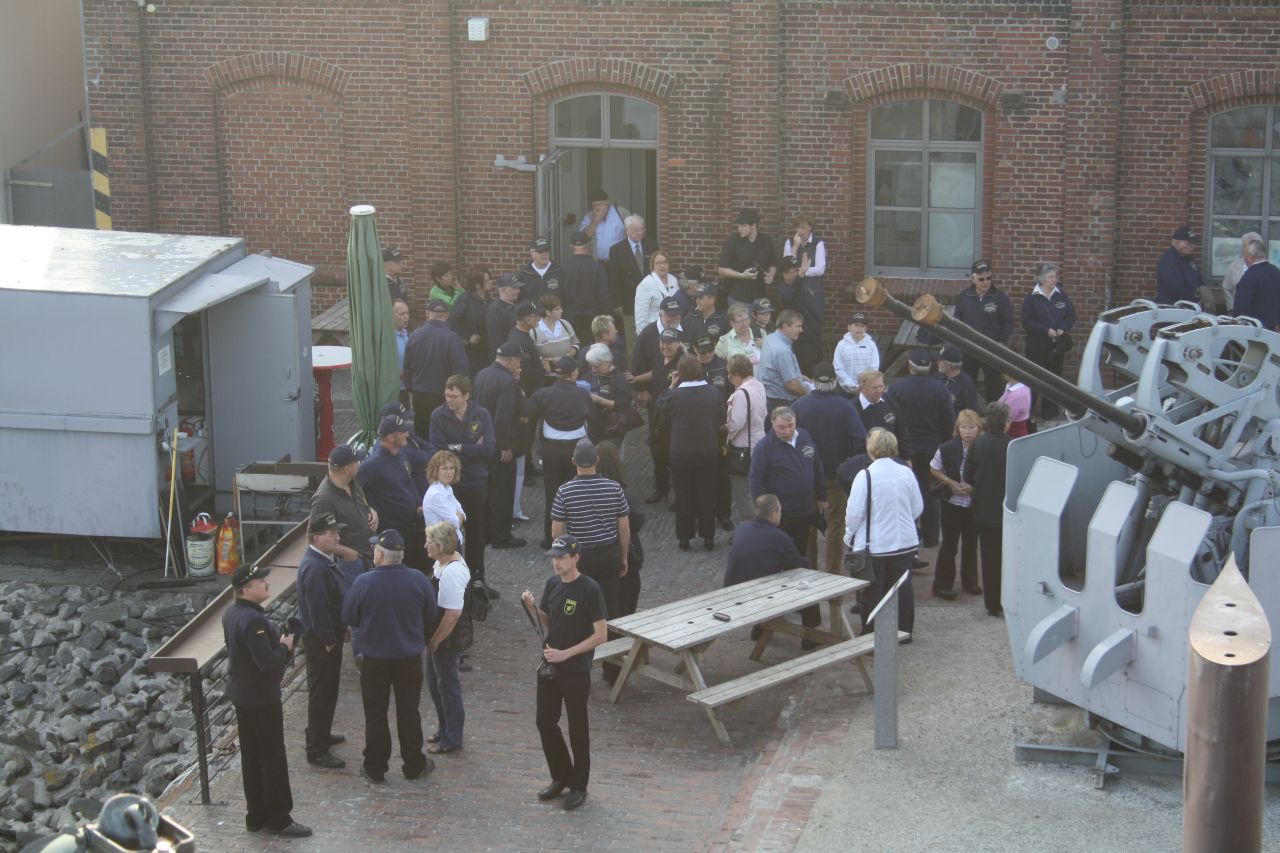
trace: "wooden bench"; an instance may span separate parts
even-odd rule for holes
[[[635,643],[631,637],[622,637],[604,643],[594,649],[594,661],[599,662],[624,657]]]
[[[744,676],[691,693],[686,697],[689,701],[707,708],[716,708],[752,694],[795,679],[829,665],[845,660],[856,660],[868,693],[872,693],[872,683],[864,667],[861,658],[874,650],[874,635],[870,634],[826,646],[797,658],[783,662]],[[906,632],[898,632],[899,641],[909,636]]]

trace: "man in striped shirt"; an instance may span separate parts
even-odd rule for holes
[[[622,487],[615,481],[600,476],[597,472],[598,454],[590,440],[583,438],[575,446],[573,460],[577,473],[574,478],[563,483],[557,490],[551,508],[551,536],[557,538],[567,533],[576,538],[581,548],[579,571],[597,582],[603,591],[608,616],[621,613],[619,602],[620,578],[628,573],[627,557],[630,543],[629,504]],[[617,665],[604,663],[604,679],[612,684],[619,670]]]

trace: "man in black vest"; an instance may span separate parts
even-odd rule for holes
[[[524,547],[526,540],[512,535],[516,459],[527,450],[527,402],[519,383],[522,370],[519,347],[508,341],[499,347],[494,363],[478,372],[474,380],[473,399],[491,413],[495,432],[495,454],[491,462],[488,486],[491,546],[500,549]]]
[[[598,315],[609,313],[612,309],[608,276],[603,264],[591,256],[591,240],[583,231],[576,231],[570,238],[571,255],[562,269],[560,297],[564,308],[564,315],[581,341],[589,335],[592,318]]]

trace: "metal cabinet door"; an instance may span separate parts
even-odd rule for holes
[[[314,393],[308,346],[300,341],[294,295],[254,291],[208,308],[208,339],[211,413],[210,418],[215,486],[219,494],[230,495],[235,472],[254,461],[274,461],[287,454],[298,461],[313,459],[314,445],[304,446],[304,437],[313,434],[313,427],[303,422],[304,413],[311,411],[310,399]]]

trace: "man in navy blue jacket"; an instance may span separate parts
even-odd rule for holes
[[[972,264],[970,278],[972,284],[958,295],[955,302],[954,318],[994,341],[1007,345],[1014,330],[1014,316],[1011,301],[1007,294],[992,284],[993,271],[990,262],[985,259],[979,259]],[[976,358],[965,359],[964,372],[977,383],[980,370],[983,375],[984,397],[990,401],[997,400],[1005,388],[1001,370]]]
[[[308,691],[307,724],[305,742],[307,761],[313,765],[333,769],[345,768],[345,762],[331,753],[331,746],[345,742],[345,737],[333,735],[331,730],[339,689],[345,628],[341,616],[343,598],[342,581],[335,552],[344,525],[332,512],[312,515],[308,522],[309,546],[299,561],[296,585],[299,616],[302,622],[301,638],[304,646]]]
[[[1199,302],[1199,288],[1205,284],[1193,258],[1194,246],[1200,242],[1199,236],[1188,227],[1184,226],[1176,229],[1171,236],[1170,245],[1160,257],[1156,268],[1157,280],[1156,300],[1158,304],[1171,305],[1177,301]]]
[[[814,442],[806,430],[797,428],[795,411],[786,406],[779,406],[770,413],[771,428],[753,448],[749,476],[750,495],[753,500],[766,493],[777,495],[781,506],[780,528],[790,536],[798,549],[806,548],[815,513],[815,502],[818,510],[825,513],[827,506],[827,486],[822,459]]]
[[[356,475],[370,505],[377,512],[380,532],[393,528],[401,532],[408,543],[407,563],[416,568],[427,568],[421,501],[411,476],[408,455],[403,452],[409,440],[409,426],[397,415],[387,415],[379,424],[380,443],[359,466]]]
[[[933,360],[928,350],[917,349],[909,354],[909,375],[894,382],[886,394],[897,406],[905,428],[906,446],[904,456],[910,460],[925,500],[925,508],[920,520],[923,547],[930,548],[938,547],[940,540],[940,510],[937,498],[932,496],[929,463],[940,445],[952,437],[954,426],[954,413],[949,394],[942,384],[928,374]]]
[[[404,776],[411,781],[432,772],[435,763],[425,756],[419,706],[423,676],[422,656],[428,630],[434,630],[438,614],[434,587],[424,574],[403,565],[405,540],[394,528],[382,531],[374,548],[374,569],[358,577],[347,594],[342,613],[343,621],[352,628],[354,650],[360,663],[360,679],[366,729],[362,774],[373,783],[383,783],[392,749],[387,714],[393,690],[395,695],[397,732]]]
[[[469,374],[469,364],[462,338],[447,325],[449,306],[444,300],[437,298],[429,300],[427,307],[427,320],[413,332],[406,345],[402,378],[412,395],[415,416],[414,431],[420,435],[428,434],[430,414],[443,402],[443,392],[446,379],[453,374]]]
[[[757,579],[799,567],[808,568],[811,564],[799,551],[790,537],[778,527],[781,516],[781,504],[774,494],[762,494],[754,500],[755,514],[738,525],[735,531],[723,582],[727,586]]]
[[[1275,330],[1280,326],[1280,270],[1267,260],[1267,250],[1264,243],[1259,240],[1249,242],[1245,247],[1245,261],[1247,268],[1238,283],[1233,308],[1234,313],[1238,316],[1250,316],[1259,320],[1264,328]]]

